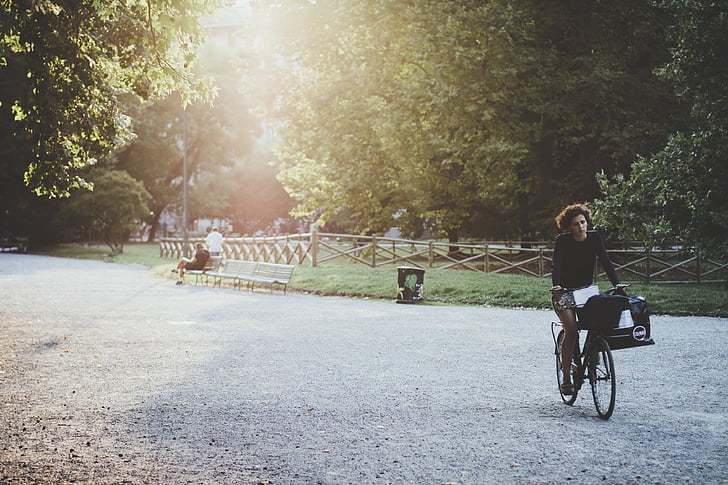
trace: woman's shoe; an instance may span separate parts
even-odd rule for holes
[[[571,383],[562,383],[560,386],[560,390],[561,394],[566,395],[573,395],[574,393],[574,385]]]

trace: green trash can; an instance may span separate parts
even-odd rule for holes
[[[398,267],[398,276],[397,303],[415,303],[423,300],[423,287],[425,270],[420,268],[408,267]]]

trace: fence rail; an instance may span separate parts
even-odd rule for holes
[[[334,260],[344,260],[373,267],[388,265],[405,265],[417,267],[476,271],[490,273],[520,274],[543,278],[550,277],[553,252],[553,242],[527,242],[495,241],[457,244],[432,241],[420,241],[381,237],[312,232],[287,236],[236,238],[227,238],[223,248],[225,258],[292,264],[310,263],[313,267]],[[679,248],[653,249],[638,243],[618,243],[608,251],[623,281],[630,282],[665,283],[691,282],[722,283],[728,282],[728,262],[701,257]],[[162,238],[160,242],[160,256],[170,258],[180,258],[184,252],[184,241],[180,238]],[[190,237],[188,251],[193,254],[195,243],[204,239]],[[605,277],[604,273],[597,273],[598,278]]]

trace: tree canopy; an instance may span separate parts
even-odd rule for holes
[[[69,195],[71,189],[88,186],[80,171],[104,156],[130,136],[128,115],[119,102],[119,94],[128,92],[144,98],[167,94],[175,89],[182,89],[186,99],[205,91],[205,81],[193,77],[190,69],[201,37],[197,19],[222,2],[214,0],[173,0],[165,2],[146,0],[130,0],[122,2],[87,0],[2,0],[0,10],[0,76],[3,80],[0,95],[0,146],[6,147],[1,154],[24,166],[24,183],[38,194],[52,197]]]
[[[85,175],[88,180],[94,184],[94,191],[85,191],[77,194],[69,200],[64,202],[63,218],[68,222],[70,227],[77,227],[87,231],[96,232],[109,247],[114,255],[121,253],[124,243],[128,240],[129,234],[139,227],[137,222],[145,217],[148,211],[147,202],[150,197],[149,193],[145,190],[143,184],[133,178],[125,171],[94,168]]]
[[[587,2],[539,1],[384,2],[377,0],[324,0],[313,3],[279,2],[265,13],[278,15],[264,40],[272,59],[260,64],[264,79],[277,79],[270,116],[280,122],[282,181],[298,203],[297,214],[315,215],[323,222],[345,215],[355,231],[381,232],[395,224],[411,234],[425,226],[456,240],[459,233],[478,236],[530,238],[550,233],[552,214],[569,201],[594,199],[599,189],[594,175],[602,169],[609,174],[624,172],[638,153],[650,153],[663,145],[681,112],[666,80],[654,76],[654,70],[668,60],[667,41],[662,31],[670,25],[671,15],[648,1]]]
[[[89,173],[127,173],[145,185],[151,195],[149,208],[139,217],[152,224],[151,239],[163,212],[181,207],[183,118],[187,120],[187,147],[192,218],[212,217],[232,219],[242,226],[242,216],[266,224],[287,213],[288,200],[271,170],[261,170],[252,158],[256,137],[260,135],[260,122],[248,112],[246,96],[241,95],[240,73],[231,65],[235,53],[226,40],[202,32],[198,19],[225,2],[208,0],[158,2],[139,0],[121,2],[28,0],[15,3],[2,0],[0,50],[0,169],[0,180],[5,188],[0,196],[0,217],[3,229],[31,235],[34,242],[53,240],[63,231],[56,223],[58,213],[73,212],[66,222],[79,226],[91,226],[91,212],[76,209],[97,197],[77,188],[94,189]],[[241,191],[258,192],[267,186],[276,197],[262,216],[250,214],[250,206],[238,207],[234,200],[246,200]],[[77,195],[81,202],[70,204],[50,203],[29,195],[27,187],[38,195],[53,198]],[[115,198],[120,192],[105,190],[104,195]],[[93,165],[105,170],[88,172]],[[256,188],[246,180],[257,180]]]
[[[670,31],[671,43],[674,47],[671,60],[660,73],[674,84],[677,96],[690,107],[687,125],[674,133],[663,149],[634,161],[629,174],[609,178],[603,174],[599,179],[604,194],[597,204],[600,217],[623,238],[644,240],[651,244],[678,243],[712,254],[728,255],[728,162],[728,99],[725,94],[728,83],[728,66],[725,61],[728,50],[728,2],[704,2],[689,0],[672,0],[663,3],[674,12],[675,22]]]
[[[456,241],[461,236],[493,238],[539,238],[553,235],[553,215],[567,203],[598,200],[596,216],[602,227],[623,238],[639,237],[655,243],[673,240],[727,252],[726,135],[728,109],[725,105],[728,0],[702,2],[695,0],[616,0],[609,2],[566,0],[416,0],[259,0],[251,3],[249,25],[239,33],[247,48],[237,53],[217,45],[206,57],[231,54],[244,79],[217,68],[218,89],[194,66],[201,37],[197,19],[223,2],[215,0],[124,1],[0,0],[0,184],[0,213],[7,223],[9,212],[49,210],[20,190],[25,186],[46,197],[67,196],[80,187],[92,187],[84,175],[95,164],[124,169],[148,187],[154,214],[175,203],[180,174],[180,105],[188,107],[196,215],[266,223],[288,204],[271,179],[272,167],[280,165],[279,179],[296,202],[294,213],[363,233],[381,233],[394,225],[413,236],[427,229]],[[253,152],[252,137],[259,120],[265,120],[277,142],[275,156]],[[282,203],[273,211],[250,211],[262,189]],[[219,95],[214,109],[192,98],[211,99]],[[247,104],[257,100],[257,119],[248,113]]]
[[[133,129],[136,138],[115,156],[119,168],[126,170],[134,177],[143,182],[152,195],[150,206],[152,210],[150,239],[154,238],[160,217],[165,210],[173,211],[182,207],[184,117],[187,121],[187,151],[190,192],[189,210],[192,219],[203,218],[227,218],[231,216],[226,210],[228,200],[239,188],[231,184],[231,174],[235,168],[248,162],[254,150],[255,140],[260,134],[259,121],[248,112],[248,99],[240,93],[240,74],[231,67],[233,58],[221,42],[210,39],[201,50],[199,68],[214,80],[215,92],[213,103],[200,100],[192,102],[183,111],[178,92],[161,99],[139,103],[133,117]]]

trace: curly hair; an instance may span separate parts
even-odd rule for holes
[[[587,222],[588,226],[592,226],[591,212],[585,205],[576,203],[578,204],[572,204],[564,208],[555,219],[558,229],[564,232],[568,231],[573,218],[579,215],[584,215]]]

